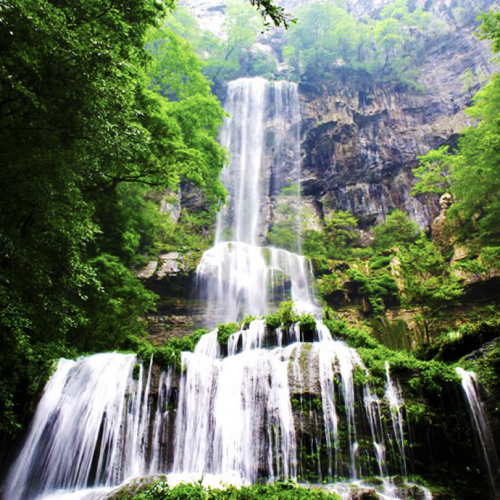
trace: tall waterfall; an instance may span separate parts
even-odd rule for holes
[[[223,181],[229,193],[228,205],[221,210],[217,220],[215,245],[203,255],[198,271],[200,289],[208,300],[207,318],[209,323],[233,321],[247,315],[264,314],[286,298],[291,298],[299,311],[314,312],[315,306],[310,284],[311,269],[308,261],[302,256],[281,248],[265,247],[268,226],[277,221],[271,212],[271,198],[278,196],[282,189],[288,187],[296,198],[293,204],[295,212],[287,223],[295,235],[294,249],[300,249],[301,222],[300,217],[300,150],[299,146],[300,110],[296,84],[288,82],[269,82],[261,78],[243,78],[230,83],[225,109],[229,114],[221,134],[221,143],[231,152],[230,163],[223,173]]]
[[[341,341],[333,340],[327,327],[318,320],[315,332],[302,331],[299,324],[272,330],[260,318],[230,336],[226,347],[219,344],[216,329],[202,337],[193,352],[182,353],[183,369],[162,371],[151,359],[138,363],[135,356],[113,353],[96,355],[72,361],[61,360],[42,397],[23,448],[8,477],[3,500],[102,499],[115,486],[132,476],[167,474],[171,484],[186,478],[209,478],[235,484],[247,484],[255,481],[292,478],[326,482],[345,499],[351,498],[351,486],[368,476],[380,478],[375,485],[362,485],[381,498],[408,498],[390,479],[392,475],[406,476],[412,465],[406,449],[410,439],[403,417],[404,402],[398,382],[391,377],[390,365],[386,365],[385,386],[372,387],[368,371],[357,352]],[[311,268],[306,258],[288,249],[265,246],[268,228],[280,222],[269,210],[287,186],[295,197],[290,206],[300,207],[300,160],[299,141],[300,115],[296,85],[288,82],[271,83],[257,77],[229,83],[226,109],[229,114],[220,139],[231,152],[231,162],[223,176],[230,195],[229,204],[218,216],[215,246],[205,253],[197,271],[209,304],[208,317],[211,322],[239,319],[244,314],[260,315],[276,306],[280,299],[291,298],[300,311],[317,311],[310,283]],[[296,236],[293,250],[300,251],[300,212],[288,221]],[[429,493],[421,487],[419,498],[430,498]]]

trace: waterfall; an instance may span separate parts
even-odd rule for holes
[[[11,500],[57,498],[56,492],[82,491],[89,487],[113,486],[133,476],[168,473],[170,478],[213,477],[235,484],[249,484],[263,478],[272,479],[299,478],[313,474],[320,480],[344,477],[356,478],[377,475],[385,479],[380,493],[398,499],[388,475],[406,475],[406,464],[401,448],[404,435],[393,405],[401,405],[401,397],[389,374],[384,398],[378,397],[369,382],[369,374],[356,351],[341,341],[333,340],[326,327],[318,321],[313,343],[305,342],[299,325],[273,330],[266,327],[263,320],[255,320],[244,330],[240,330],[229,337],[226,357],[222,355],[215,330],[203,336],[192,353],[182,353],[183,372],[180,377],[171,369],[160,373],[149,360],[137,369],[135,356],[113,353],[96,355],[74,361],[61,360],[43,395],[26,443],[8,479],[5,498]],[[315,457],[312,466],[308,455]]]
[[[269,478],[294,477],[296,468],[295,437],[287,374],[288,363],[292,350],[288,348],[278,348],[271,350],[252,348],[252,342],[241,353],[224,358],[212,357],[202,346],[198,346],[194,353],[183,353],[183,362],[187,372],[181,383],[175,452],[174,473],[188,472],[203,475],[208,473],[235,480],[239,483],[252,483],[264,474]]]
[[[226,346],[219,345],[217,329],[202,336],[193,352],[183,352],[181,373],[172,367],[164,372],[150,359],[138,363],[135,356],[113,353],[96,355],[72,361],[62,359],[45,389],[24,446],[9,475],[4,500],[45,500],[59,498],[104,498],[111,488],[134,476],[167,474],[171,485],[183,479],[212,478],[212,483],[248,484],[261,480],[290,479],[326,481],[345,498],[350,498],[351,483],[361,484],[383,498],[402,498],[389,476],[407,474],[402,395],[387,366],[385,388],[371,386],[369,374],[357,352],[341,341],[332,339],[329,329],[319,320],[315,332],[302,332],[299,324],[270,328],[259,318],[231,335]],[[259,315],[275,309],[280,300],[291,298],[299,312],[318,313],[311,285],[311,265],[300,253],[300,111],[296,85],[288,82],[271,83],[260,78],[236,80],[228,85],[226,108],[229,114],[221,134],[221,143],[231,151],[231,161],[223,176],[230,201],[218,216],[215,245],[203,255],[198,271],[199,284],[208,300],[207,323],[235,320],[247,314]],[[276,214],[284,190],[294,214],[286,223],[295,237],[290,249],[266,245],[269,228],[283,223]],[[383,478],[378,486],[363,485],[361,478],[371,476]]]
[[[469,413],[478,436],[481,450],[486,467],[491,487],[494,494],[494,498],[498,498],[500,495],[497,485],[497,477],[500,472],[500,464],[497,453],[494,440],[491,434],[486,415],[483,409],[483,404],[479,395],[479,388],[477,382],[477,375],[473,372],[467,371],[457,366],[456,370],[461,379],[463,392],[467,403]]]
[[[224,124],[221,134],[221,142],[231,153],[230,163],[221,176],[229,194],[228,205],[221,210],[217,217],[215,244],[203,256],[197,270],[198,281],[202,296],[208,299],[207,322],[211,324],[239,320],[245,315],[259,315],[276,308],[280,301],[289,298],[293,300],[297,309],[303,312],[313,312],[317,310],[310,283],[311,268],[309,262],[302,256],[285,249],[265,246],[267,229],[277,221],[269,211],[272,198],[278,196],[284,187],[292,187],[291,200],[294,213],[287,226],[294,236],[293,249],[299,250],[301,245],[300,186],[300,108],[296,84],[284,81],[271,83],[261,78],[244,78],[229,83],[225,108],[229,115]]]
[[[401,389],[397,381],[393,381],[391,377],[389,364],[386,360],[385,366],[386,370],[386,389],[385,393],[390,406],[391,419],[395,437],[399,451],[399,455],[401,459],[401,467],[405,477],[407,474],[407,469],[406,464],[404,439],[402,405],[403,401],[401,393]]]

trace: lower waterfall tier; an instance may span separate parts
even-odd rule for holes
[[[319,323],[315,342],[296,342],[280,347],[283,331],[268,332],[262,320],[251,322],[249,329],[237,332],[228,340],[228,357],[221,357],[216,331],[203,335],[194,352],[182,354],[183,370],[179,374],[173,367],[163,371],[151,361],[142,366],[133,355],[112,353],[95,355],[74,361],[62,360],[46,388],[21,455],[10,473],[5,498],[12,500],[43,498],[55,490],[72,491],[101,486],[112,487],[131,477],[170,473],[175,477],[215,477],[231,484],[251,484],[257,481],[291,479],[330,483],[355,480],[364,477],[379,476],[382,489],[392,498],[393,486],[388,478],[395,475],[406,476],[409,459],[405,443],[409,443],[409,433],[403,420],[401,391],[396,380],[391,379],[388,365],[385,390],[377,390],[369,384],[369,374],[356,351],[340,341],[332,340],[326,328]],[[277,336],[272,349],[262,349],[265,336]]]

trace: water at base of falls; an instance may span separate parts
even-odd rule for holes
[[[222,357],[216,331],[203,335],[193,353],[183,353],[183,374],[161,370],[149,361],[142,367],[138,379],[134,380],[135,356],[113,353],[96,355],[74,361],[62,360],[46,388],[24,447],[10,474],[4,498],[9,500],[103,498],[117,485],[131,477],[166,473],[173,483],[180,478],[205,477],[238,485],[264,480],[313,478],[318,481],[378,476],[383,478],[378,490],[382,498],[396,498],[389,476],[403,475],[407,457],[402,456],[400,444],[407,436],[392,406],[402,401],[388,370],[385,396],[378,396],[367,381],[366,370],[358,354],[342,342],[334,340],[320,322],[312,342],[304,342],[298,324],[285,331],[269,331],[261,319],[229,337],[226,356]],[[104,490],[82,491],[89,487],[108,487]],[[346,488],[339,483],[335,488]]]

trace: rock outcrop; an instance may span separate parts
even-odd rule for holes
[[[300,87],[303,103],[303,171],[306,194],[321,202],[325,210],[340,209],[352,211],[360,220],[363,228],[384,220],[386,215],[396,208],[408,211],[411,218],[427,229],[439,211],[436,197],[412,197],[410,193],[414,181],[411,170],[417,163],[417,157],[447,142],[472,122],[462,111],[469,104],[474,89],[465,89],[460,77],[467,71],[477,74],[491,74],[489,46],[474,39],[472,26],[442,38],[441,43],[429,48],[422,56],[417,79],[423,90],[418,91],[394,82],[376,82],[368,73],[341,68],[337,69],[330,81]]]

